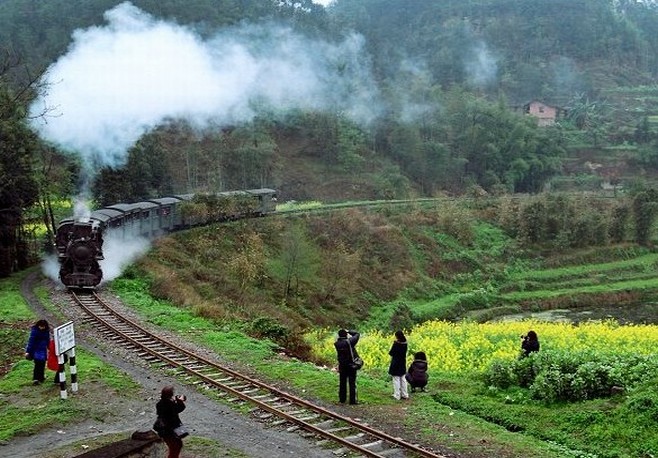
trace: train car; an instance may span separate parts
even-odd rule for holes
[[[77,220],[72,218],[62,220],[58,226],[56,237],[56,246],[60,268],[59,276],[64,285],[71,288],[94,288],[102,281],[103,275],[99,262],[104,259],[103,250],[103,236],[109,232],[124,238],[133,238],[137,237],[154,238],[173,231],[214,222],[266,215],[276,211],[276,190],[267,188],[240,191],[230,191],[211,194],[186,194],[170,196],[133,203],[119,203],[93,211],[89,218]]]
[[[276,190],[268,188],[262,188],[258,189],[254,189],[248,190],[245,192],[257,199],[258,203],[255,213],[256,216],[264,216],[268,214],[272,213],[276,210],[277,194]]]

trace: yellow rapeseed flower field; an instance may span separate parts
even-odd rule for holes
[[[432,321],[415,326],[406,333],[409,344],[408,362],[412,361],[414,352],[425,351],[431,371],[462,372],[483,372],[493,360],[517,358],[520,351],[521,337],[532,329],[538,334],[542,350],[557,350],[578,353],[583,352],[622,355],[627,354],[646,355],[657,352],[658,346],[658,325],[621,325],[612,321],[575,324],[526,320],[483,323]],[[392,334],[383,334],[378,331],[362,332],[357,348],[365,363],[365,370],[377,368],[387,369],[390,359],[388,353],[394,338]],[[333,345],[336,335],[328,330],[317,332],[308,336],[316,355],[327,361],[335,361],[335,350]]]

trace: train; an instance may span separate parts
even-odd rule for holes
[[[196,226],[219,222],[266,215],[276,212],[277,191],[269,188],[230,191],[208,194],[204,193],[175,195],[132,203],[119,203],[92,211],[89,216],[82,218],[68,218],[60,221],[56,229],[55,244],[59,265],[59,278],[67,288],[95,288],[102,282],[103,274],[100,263],[104,259],[103,250],[103,239],[109,233],[125,238],[143,237],[149,239],[153,239],[168,233]]]

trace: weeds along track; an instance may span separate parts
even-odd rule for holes
[[[331,449],[336,456],[396,457],[426,457],[445,458],[444,456],[398,438],[347,417],[338,414],[223,366],[185,349],[151,332],[133,321],[122,316],[95,293],[71,293],[72,302],[86,312],[90,321],[99,328],[104,337],[133,352],[152,365],[174,369],[177,375],[185,377],[186,382],[208,390],[214,390],[228,402],[252,405],[250,412],[255,419],[273,426],[284,427],[290,432],[298,431],[309,439],[316,440],[316,446]]]

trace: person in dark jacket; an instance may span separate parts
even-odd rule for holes
[[[174,396],[174,386],[165,386],[161,391],[161,398],[156,405],[156,410],[158,418],[162,420],[163,424],[163,429],[157,432],[169,448],[168,458],[179,458],[183,445],[183,441],[174,434],[174,429],[182,425],[179,415],[186,407],[185,402],[187,397],[183,396]]]
[[[405,377],[406,371],[407,339],[401,330],[395,331],[395,339],[389,352],[391,359],[388,373],[392,376],[393,388],[393,397],[397,400],[404,399],[408,399],[408,393],[407,382]]]
[[[424,352],[420,351],[414,354],[414,360],[410,365],[405,376],[405,378],[411,387],[411,391],[415,392],[417,388],[424,392],[428,381],[428,373],[427,375],[428,365],[426,355]]]
[[[30,334],[25,351],[25,357],[33,361],[34,365],[33,374],[33,384],[37,385],[41,383],[45,380],[45,368],[47,359],[48,349],[50,341],[50,331],[48,322],[44,319],[40,319],[31,327]]]
[[[521,352],[521,356],[525,357],[529,356],[531,352],[538,352],[540,349],[540,345],[536,331],[530,330],[526,336],[522,336]]]
[[[359,331],[340,329],[338,332],[338,337],[334,344],[336,349],[337,354],[339,378],[339,401],[344,404],[347,399],[347,385],[349,385],[349,404],[357,404],[357,393],[356,382],[357,370],[352,367],[353,358],[358,356],[356,349],[356,345],[360,337]]]

